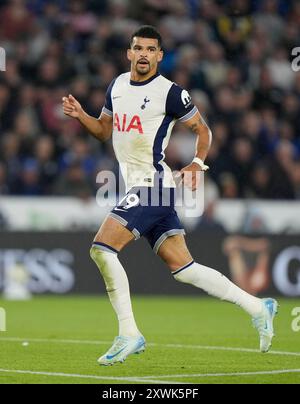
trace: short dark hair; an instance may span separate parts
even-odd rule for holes
[[[135,37],[146,38],[150,38],[157,39],[159,47],[162,48],[162,39],[161,35],[157,29],[153,26],[149,25],[144,25],[142,26],[132,34],[130,42],[130,46],[132,45],[134,36]]]

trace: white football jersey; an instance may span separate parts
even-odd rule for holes
[[[190,96],[187,91],[178,86],[161,75],[157,73],[149,79],[143,82],[135,82],[130,79],[130,71],[117,77],[110,85],[107,91],[105,105],[102,110],[103,113],[113,117],[113,131],[112,138],[114,151],[120,166],[121,172],[125,182],[127,192],[134,186],[141,186],[154,187],[155,173],[160,173],[163,179],[162,183],[163,187],[176,188],[171,170],[164,161],[165,157],[165,150],[168,145],[173,127],[177,119],[184,121],[189,119],[196,114],[198,110],[193,104]]]

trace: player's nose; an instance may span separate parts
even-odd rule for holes
[[[144,50],[141,50],[140,57],[140,59],[147,59],[148,57],[148,52],[145,48]]]

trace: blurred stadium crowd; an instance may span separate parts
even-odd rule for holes
[[[300,74],[291,69],[291,50],[300,44],[300,2],[273,0],[250,1],[242,0],[223,1],[211,0],[69,0],[7,0],[0,0],[0,46],[7,50],[7,72],[0,72],[0,195],[57,195],[87,197],[94,195],[96,188],[96,172],[105,169],[118,171],[110,141],[102,144],[86,134],[77,121],[65,117],[62,112],[61,98],[71,92],[91,115],[98,117],[104,103],[106,88],[115,76],[130,69],[125,53],[131,33],[142,23],[156,25],[162,33],[165,56],[160,68],[161,73],[190,91],[194,101],[212,128],[214,139],[208,159],[210,179],[217,185],[220,198],[300,199]],[[173,169],[180,169],[191,161],[194,150],[194,135],[190,134],[181,126],[177,125],[167,152],[168,162]]]

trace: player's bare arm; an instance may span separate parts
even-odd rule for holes
[[[189,165],[183,168],[181,172],[183,179],[184,184],[190,188],[194,191],[198,186],[196,173],[200,171],[205,171],[209,168],[204,163],[208,153],[211,144],[212,136],[211,131],[198,111],[193,117],[188,120],[184,122],[184,125],[190,129],[197,137],[195,158],[200,159],[196,161],[198,162],[193,162]],[[193,172],[191,179],[191,175],[185,176],[184,175],[185,172]]]
[[[110,138],[112,133],[112,117],[104,113],[103,112],[98,119],[91,116],[86,113],[79,102],[71,94],[67,97],[63,97],[63,111],[65,115],[78,119],[81,124],[96,138],[101,141],[104,141]]]

